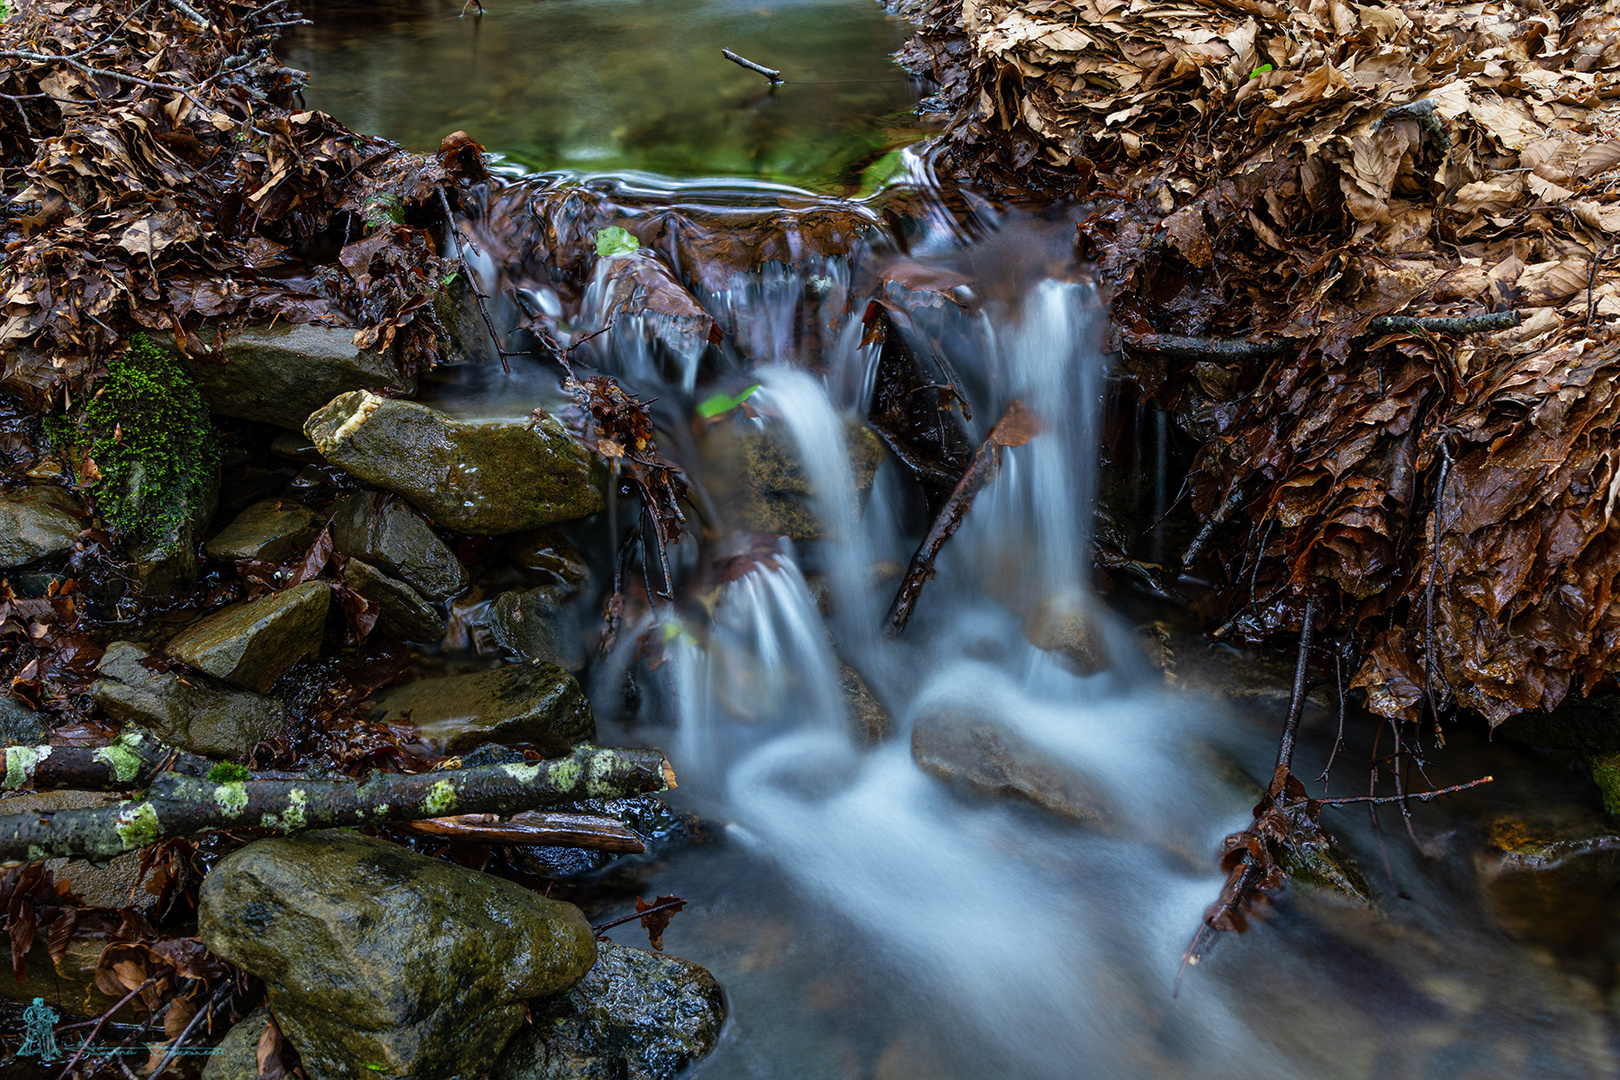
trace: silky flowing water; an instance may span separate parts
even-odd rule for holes
[[[1102,311],[1081,267],[1068,265],[1072,219],[961,213],[930,181],[925,154],[908,156],[897,188],[850,209],[868,225],[850,252],[767,262],[720,285],[679,260],[680,236],[659,250],[725,333],[715,348],[667,318],[630,316],[572,354],[578,373],[605,372],[654,405],[664,448],[692,477],[705,520],[671,552],[676,601],[631,607],[618,644],[588,675],[605,740],[665,747],[682,777],[671,803],[703,819],[712,839],[609,872],[691,901],[665,934],[666,950],[710,967],[727,989],[730,1017],[719,1048],[692,1071],[703,1078],[934,1080],[1172,1077],[1583,1077],[1615,1074],[1611,959],[1581,968],[1574,949],[1496,930],[1475,882],[1480,819],[1574,792],[1572,773],[1460,733],[1429,774],[1438,785],[1497,770],[1509,780],[1418,812],[1419,849],[1386,814],[1387,837],[1373,835],[1365,809],[1330,811],[1330,825],[1366,871],[1378,901],[1371,909],[1308,890],[1284,894],[1266,924],[1224,941],[1176,987],[1183,951],[1222,880],[1215,858],[1222,837],[1246,824],[1280,724],[1279,668],[1185,641],[1180,670],[1245,690],[1248,707],[1169,687],[1139,652],[1129,621],[1092,593],[1091,538],[1108,371]],[[762,86],[698,57],[726,46],[781,66],[855,78],[896,77],[882,57],[904,34],[864,2],[743,4],[548,1],[493,5],[481,25],[454,20],[455,5],[394,6],[383,28],[306,38],[311,100],[354,124],[425,147],[456,126],[526,164],[561,167],[596,155],[612,165],[794,179],[825,191],[849,179],[847,144],[816,167],[735,141]],[[966,281],[953,295],[882,286],[896,333],[953,379],[975,444],[1015,399],[1033,412],[1041,431],[1013,449],[945,549],[909,628],[892,641],[880,629],[897,580],[927,522],[914,481],[891,454],[865,490],[850,466],[849,431],[871,406],[879,346],[863,343],[864,293],[898,254]],[[574,287],[515,254],[540,205],[579,190],[627,216],[683,206],[692,231],[734,218],[737,229],[792,228],[768,210],[821,205],[811,193],[770,184],[556,173],[506,181],[468,226],[498,321],[580,336],[610,323],[607,259]],[[1080,824],[1014,801],[974,798],[920,770],[911,759],[912,727],[942,716],[994,727],[1037,749],[1047,771],[1085,795],[1090,820]],[[718,429],[737,439],[763,432],[791,449],[810,485],[815,539],[752,536],[726,511],[725,478],[702,451]],[[557,368],[521,357],[444,374],[433,400],[470,417],[565,408]],[[776,116],[786,146],[882,130],[894,99],[840,99],[836,110]],[[1091,674],[1028,640],[1041,619],[1084,620],[1112,661]],[[1147,509],[1160,516],[1174,495],[1166,418],[1145,413],[1140,424]],[[893,716],[894,733],[872,746],[854,733],[842,666],[855,667]],[[603,520],[576,531],[611,579],[611,553],[636,512],[634,498],[617,498]],[[1313,706],[1295,771],[1313,776],[1332,747],[1331,714]],[[742,412],[696,424],[698,401],[758,384]],[[1364,782],[1369,749],[1353,728],[1336,791]],[[1156,533],[1141,557],[1164,552]]]

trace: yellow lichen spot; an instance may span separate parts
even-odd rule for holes
[[[214,798],[224,814],[230,817],[237,817],[247,805],[248,799],[243,780],[217,785],[214,792]]]
[[[501,766],[503,772],[514,779],[523,784],[533,784],[543,764],[537,762],[532,764],[509,764]]]
[[[440,816],[453,809],[457,801],[457,796],[454,784],[447,780],[440,780],[434,784],[423,801],[423,809],[433,816]]]
[[[161,824],[155,809],[150,802],[126,803],[116,816],[114,827],[126,851],[148,846],[160,839]]]
[[[306,819],[307,799],[305,789],[293,788],[288,792],[288,806],[282,816],[284,830],[288,832],[300,831],[306,827]]]

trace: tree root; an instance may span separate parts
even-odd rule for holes
[[[449,812],[510,814],[590,798],[621,798],[675,787],[674,771],[659,750],[605,749],[584,746],[566,758],[529,764],[508,764],[410,774],[374,772],[363,781],[294,779],[213,781],[164,772],[140,797],[96,808],[0,816],[0,859],[14,862],[73,856],[101,862],[171,837],[192,835],[210,829],[257,826],[289,835],[311,829],[412,821],[446,816]]]

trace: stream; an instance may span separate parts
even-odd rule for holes
[[[1286,710],[1288,662],[1203,643],[1172,604],[1124,589],[1098,596],[1090,558],[1111,392],[1104,308],[1071,251],[1076,207],[1023,216],[940,184],[917,141],[927,128],[910,111],[921,90],[887,59],[908,29],[868,1],[490,0],[480,21],[447,0],[362,5],[326,0],[282,46],[289,63],[312,72],[307,105],[418,149],[461,127],[495,152],[500,180],[466,221],[475,263],[510,348],[606,330],[571,353],[577,374],[609,374],[653,407],[661,447],[691,477],[700,518],[670,553],[673,603],[630,590],[617,645],[585,675],[605,743],[665,747],[681,776],[670,804],[703,820],[708,840],[600,871],[608,882],[690,900],[663,936],[668,952],[708,966],[728,992],[729,1019],[718,1049],[689,1073],[704,1078],[935,1080],[1191,1077],[1595,1077],[1616,1075],[1614,932],[1574,911],[1526,931],[1485,885],[1489,828],[1547,805],[1579,817],[1590,784],[1577,769],[1459,727],[1428,772],[1436,787],[1494,772],[1502,781],[1416,810],[1414,846],[1396,814],[1330,809],[1325,820],[1371,883],[1372,906],[1306,888],[1281,894],[1267,920],[1181,973],[1183,951],[1223,880],[1215,858],[1223,837],[1247,825]],[[882,632],[891,597],[930,517],[924,491],[892,451],[872,470],[852,436],[872,411],[885,349],[870,329],[880,307],[884,327],[948,392],[971,452],[1017,401],[1033,419],[948,543],[904,633]],[[555,366],[517,357],[438,373],[428,399],[468,418],[568,410]],[[977,794],[917,765],[913,738],[947,758],[992,740],[1061,807]],[[810,496],[793,528],[763,528],[732,470],[761,440],[785,449]],[[581,612],[596,617],[637,502],[626,487],[604,516],[572,532],[602,587]],[[1140,509],[1163,508],[1178,482],[1163,416],[1136,415]],[[1314,777],[1333,751],[1336,711],[1316,696],[1306,712],[1296,772]],[[644,266],[696,306],[626,311],[623,270]],[[1351,716],[1332,793],[1364,786],[1372,726]],[[850,718],[850,669],[891,714],[892,732],[874,742]],[[644,237],[638,253],[560,263],[613,223]],[[1146,658],[1136,626],[1154,620],[1172,628],[1175,686]],[[777,90],[718,57],[722,45],[787,72]],[[1166,537],[1144,528],[1137,558],[1162,556]],[[744,404],[704,417],[703,402],[746,394]],[[623,944],[646,944],[634,923],[612,933]],[[1037,648],[1079,636],[1085,648]]]

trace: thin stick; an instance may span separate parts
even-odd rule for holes
[[[1466,334],[1492,332],[1519,326],[1522,322],[1521,314],[1517,310],[1457,317],[1379,316],[1369,323],[1368,332],[1375,335],[1400,332],[1420,331],[1445,334]]]
[[[1315,596],[1307,596],[1306,601],[1289,711],[1279,746],[1276,771],[1283,772],[1291,771],[1291,763],[1298,728],[1304,705],[1307,664],[1315,612]]]
[[[206,33],[213,28],[210,21],[193,8],[181,0],[166,0],[167,4]]]
[[[165,1070],[184,1044],[197,1024],[206,1016],[210,1017],[219,1004],[222,996],[226,991],[234,990],[234,982],[228,981],[216,990],[205,1007],[196,1013],[172,1043],[165,1055],[148,1075],[148,1080],[156,1080]]]
[[[592,926],[593,932],[599,936],[604,931],[644,917],[648,915],[674,907],[683,907],[688,903],[684,900],[673,900],[652,906],[615,920]]]
[[[1336,806],[1357,803],[1382,804],[1400,802],[1413,799],[1425,802],[1437,796],[1455,793],[1492,782],[1494,777],[1489,775],[1472,781],[1444,788],[1403,795],[1376,797],[1368,796],[1324,798],[1315,800],[1321,806]]]
[[[68,1062],[57,1080],[64,1080],[71,1075],[74,1066],[81,1058],[85,1050],[93,1041],[110,1017],[156,980],[155,976],[148,979],[130,992],[102,1015],[74,1055]]]
[[[762,75],[768,79],[774,87],[785,82],[779,70],[771,69],[745,58],[727,49],[722,49],[722,55],[730,61],[744,68]]]
[[[510,374],[508,354],[490,316],[486,305],[487,295],[481,291],[477,278],[465,256],[466,239],[459,234],[448,199],[442,187],[435,189],[444,214],[447,238],[455,247],[455,256],[467,277],[468,284],[493,345],[500,359],[504,372]]]

